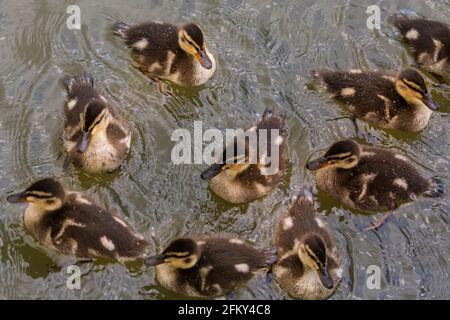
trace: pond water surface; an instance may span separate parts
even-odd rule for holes
[[[164,289],[155,281],[153,269],[147,270],[140,262],[127,267],[117,264],[82,264],[81,290],[66,289],[66,269],[55,268],[48,252],[42,249],[24,229],[22,221],[23,206],[12,206],[6,203],[6,195],[46,176],[57,176],[67,187],[88,193],[107,208],[114,208],[151,242],[150,253],[158,251],[172,239],[186,233],[200,234],[225,233],[256,242],[260,246],[271,245],[277,218],[289,205],[301,185],[314,185],[313,175],[304,169],[307,159],[336,141],[355,136],[354,127],[344,112],[326,97],[308,88],[310,69],[321,65],[336,68],[374,68],[396,70],[413,64],[411,57],[397,40],[395,31],[385,22],[388,16],[402,10],[449,23],[450,5],[448,1],[362,1],[288,0],[280,1],[158,0],[98,1],[0,0],[0,299],[171,299],[180,297]],[[448,299],[450,295],[450,238],[449,195],[436,199],[424,199],[400,208],[379,232],[362,232],[372,218],[352,213],[320,191],[316,197],[318,212],[334,231],[342,252],[344,264],[343,282],[331,299]],[[268,197],[243,206],[232,206],[212,194],[199,176],[205,165],[175,165],[171,162],[172,132],[179,128],[193,129],[193,121],[203,121],[203,128],[246,128],[260,116],[267,106],[282,111],[288,115],[289,170],[284,182]],[[91,71],[106,97],[118,105],[133,127],[132,152],[122,171],[110,175],[92,176],[73,170],[63,171],[64,155],[61,142],[65,93],[61,80],[64,75],[77,74],[85,70]],[[165,96],[131,65],[128,53],[123,44],[110,33],[111,25],[118,20],[134,23],[157,19],[178,23],[196,20],[204,27],[208,44],[218,63],[217,71],[212,80],[199,89],[175,89],[172,97]],[[449,133],[450,89],[435,86],[430,92],[442,108],[433,114],[429,126],[418,135],[383,131],[360,122],[361,128],[376,137],[378,143],[404,152],[429,175],[436,175],[448,183],[450,163]],[[235,294],[238,299],[284,299],[289,297],[274,283],[259,276]],[[81,9],[81,30],[69,30],[66,26],[66,7],[76,3]],[[381,7],[381,30],[368,30],[366,8],[374,3]],[[369,289],[367,285],[367,268],[373,264],[381,269],[381,289]]]

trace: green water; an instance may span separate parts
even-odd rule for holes
[[[413,64],[412,58],[396,39],[394,30],[385,23],[388,15],[404,10],[448,22],[449,1],[296,1],[223,1],[203,0],[185,1],[139,0],[90,1],[0,0],[0,299],[161,299],[180,298],[157,285],[153,272],[138,264],[127,267],[117,264],[82,264],[81,290],[66,289],[66,270],[55,268],[49,256],[22,227],[23,207],[6,204],[6,194],[25,187],[40,177],[57,176],[67,187],[86,192],[107,208],[114,208],[151,242],[150,253],[158,251],[173,238],[186,233],[225,233],[256,242],[260,246],[271,245],[277,219],[302,184],[315,184],[312,175],[303,168],[307,159],[337,140],[355,136],[354,128],[343,112],[324,96],[307,88],[310,68],[321,66],[348,68],[375,68],[395,70]],[[449,195],[436,199],[425,199],[401,208],[379,232],[361,232],[371,218],[353,214],[322,193],[316,196],[318,212],[334,231],[342,252],[344,266],[343,281],[332,299],[448,299],[450,295],[450,240]],[[205,165],[174,165],[171,161],[171,133],[178,128],[193,130],[193,122],[202,120],[204,128],[246,128],[258,118],[267,106],[282,111],[288,115],[289,173],[283,183],[268,197],[244,206],[231,206],[212,194],[199,176]],[[61,80],[64,75],[81,73],[84,69],[93,73],[104,95],[119,107],[133,128],[132,151],[122,172],[95,177],[73,170],[63,171],[64,155],[61,142],[65,93]],[[191,20],[198,21],[204,28],[208,44],[219,66],[213,79],[197,90],[175,90],[175,96],[166,97],[131,65],[127,50],[109,31],[116,19],[134,23],[155,19],[179,23]],[[361,127],[375,136],[379,143],[403,151],[430,175],[437,175],[448,182],[450,164],[449,132],[450,90],[434,87],[430,92],[442,108],[433,114],[429,125],[421,134],[409,135],[382,131],[361,123]],[[236,293],[236,298],[275,299],[289,298],[274,282],[268,284],[263,277],[257,277],[245,288]],[[381,7],[382,30],[372,31],[366,27],[366,8],[373,3]],[[76,3],[81,9],[82,30],[69,30],[66,26],[66,7]],[[381,290],[368,289],[366,269],[371,265],[379,266],[381,271]]]

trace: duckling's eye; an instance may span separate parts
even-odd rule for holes
[[[46,204],[50,205],[54,204],[54,200],[46,200]]]
[[[192,261],[191,260],[190,258],[186,258],[185,260],[184,258],[184,263],[188,264]]]
[[[351,158],[349,158],[345,160],[346,163],[350,163],[354,160]]]

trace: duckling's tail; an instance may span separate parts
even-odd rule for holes
[[[131,27],[127,24],[119,21],[114,24],[112,29],[114,34],[124,39],[126,38],[126,34],[128,30]]]
[[[445,192],[444,181],[436,177],[432,177],[429,182],[429,189],[423,194],[424,196],[434,198],[443,196]]]
[[[64,80],[64,85],[68,94],[69,98],[75,97],[82,93],[85,95],[89,92],[94,92],[94,81],[93,76],[88,71],[80,75],[72,77],[66,77]]]
[[[262,250],[263,255],[265,260],[266,267],[269,267],[274,264],[277,260],[277,248],[275,247],[270,247]]]

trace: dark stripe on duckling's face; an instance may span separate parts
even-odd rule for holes
[[[328,289],[332,289],[334,285],[334,282],[330,274],[328,269],[327,258],[327,253],[325,244],[320,237],[315,235],[312,235],[307,237],[299,247],[299,256],[300,260],[310,268],[316,271],[319,278],[323,286]]]
[[[83,131],[81,141],[78,148],[79,152],[83,153],[86,151],[89,144],[90,138],[95,127],[101,124],[101,122],[105,119],[107,111],[106,107],[102,104],[95,101],[89,104],[86,108],[84,116],[83,127]]]
[[[47,178],[38,181],[34,183],[28,188],[25,191],[11,195],[7,197],[7,201],[11,203],[16,203],[25,202],[29,200],[27,198],[41,199],[42,200],[56,198],[64,199],[65,195],[64,189],[60,183],[51,178]]]

